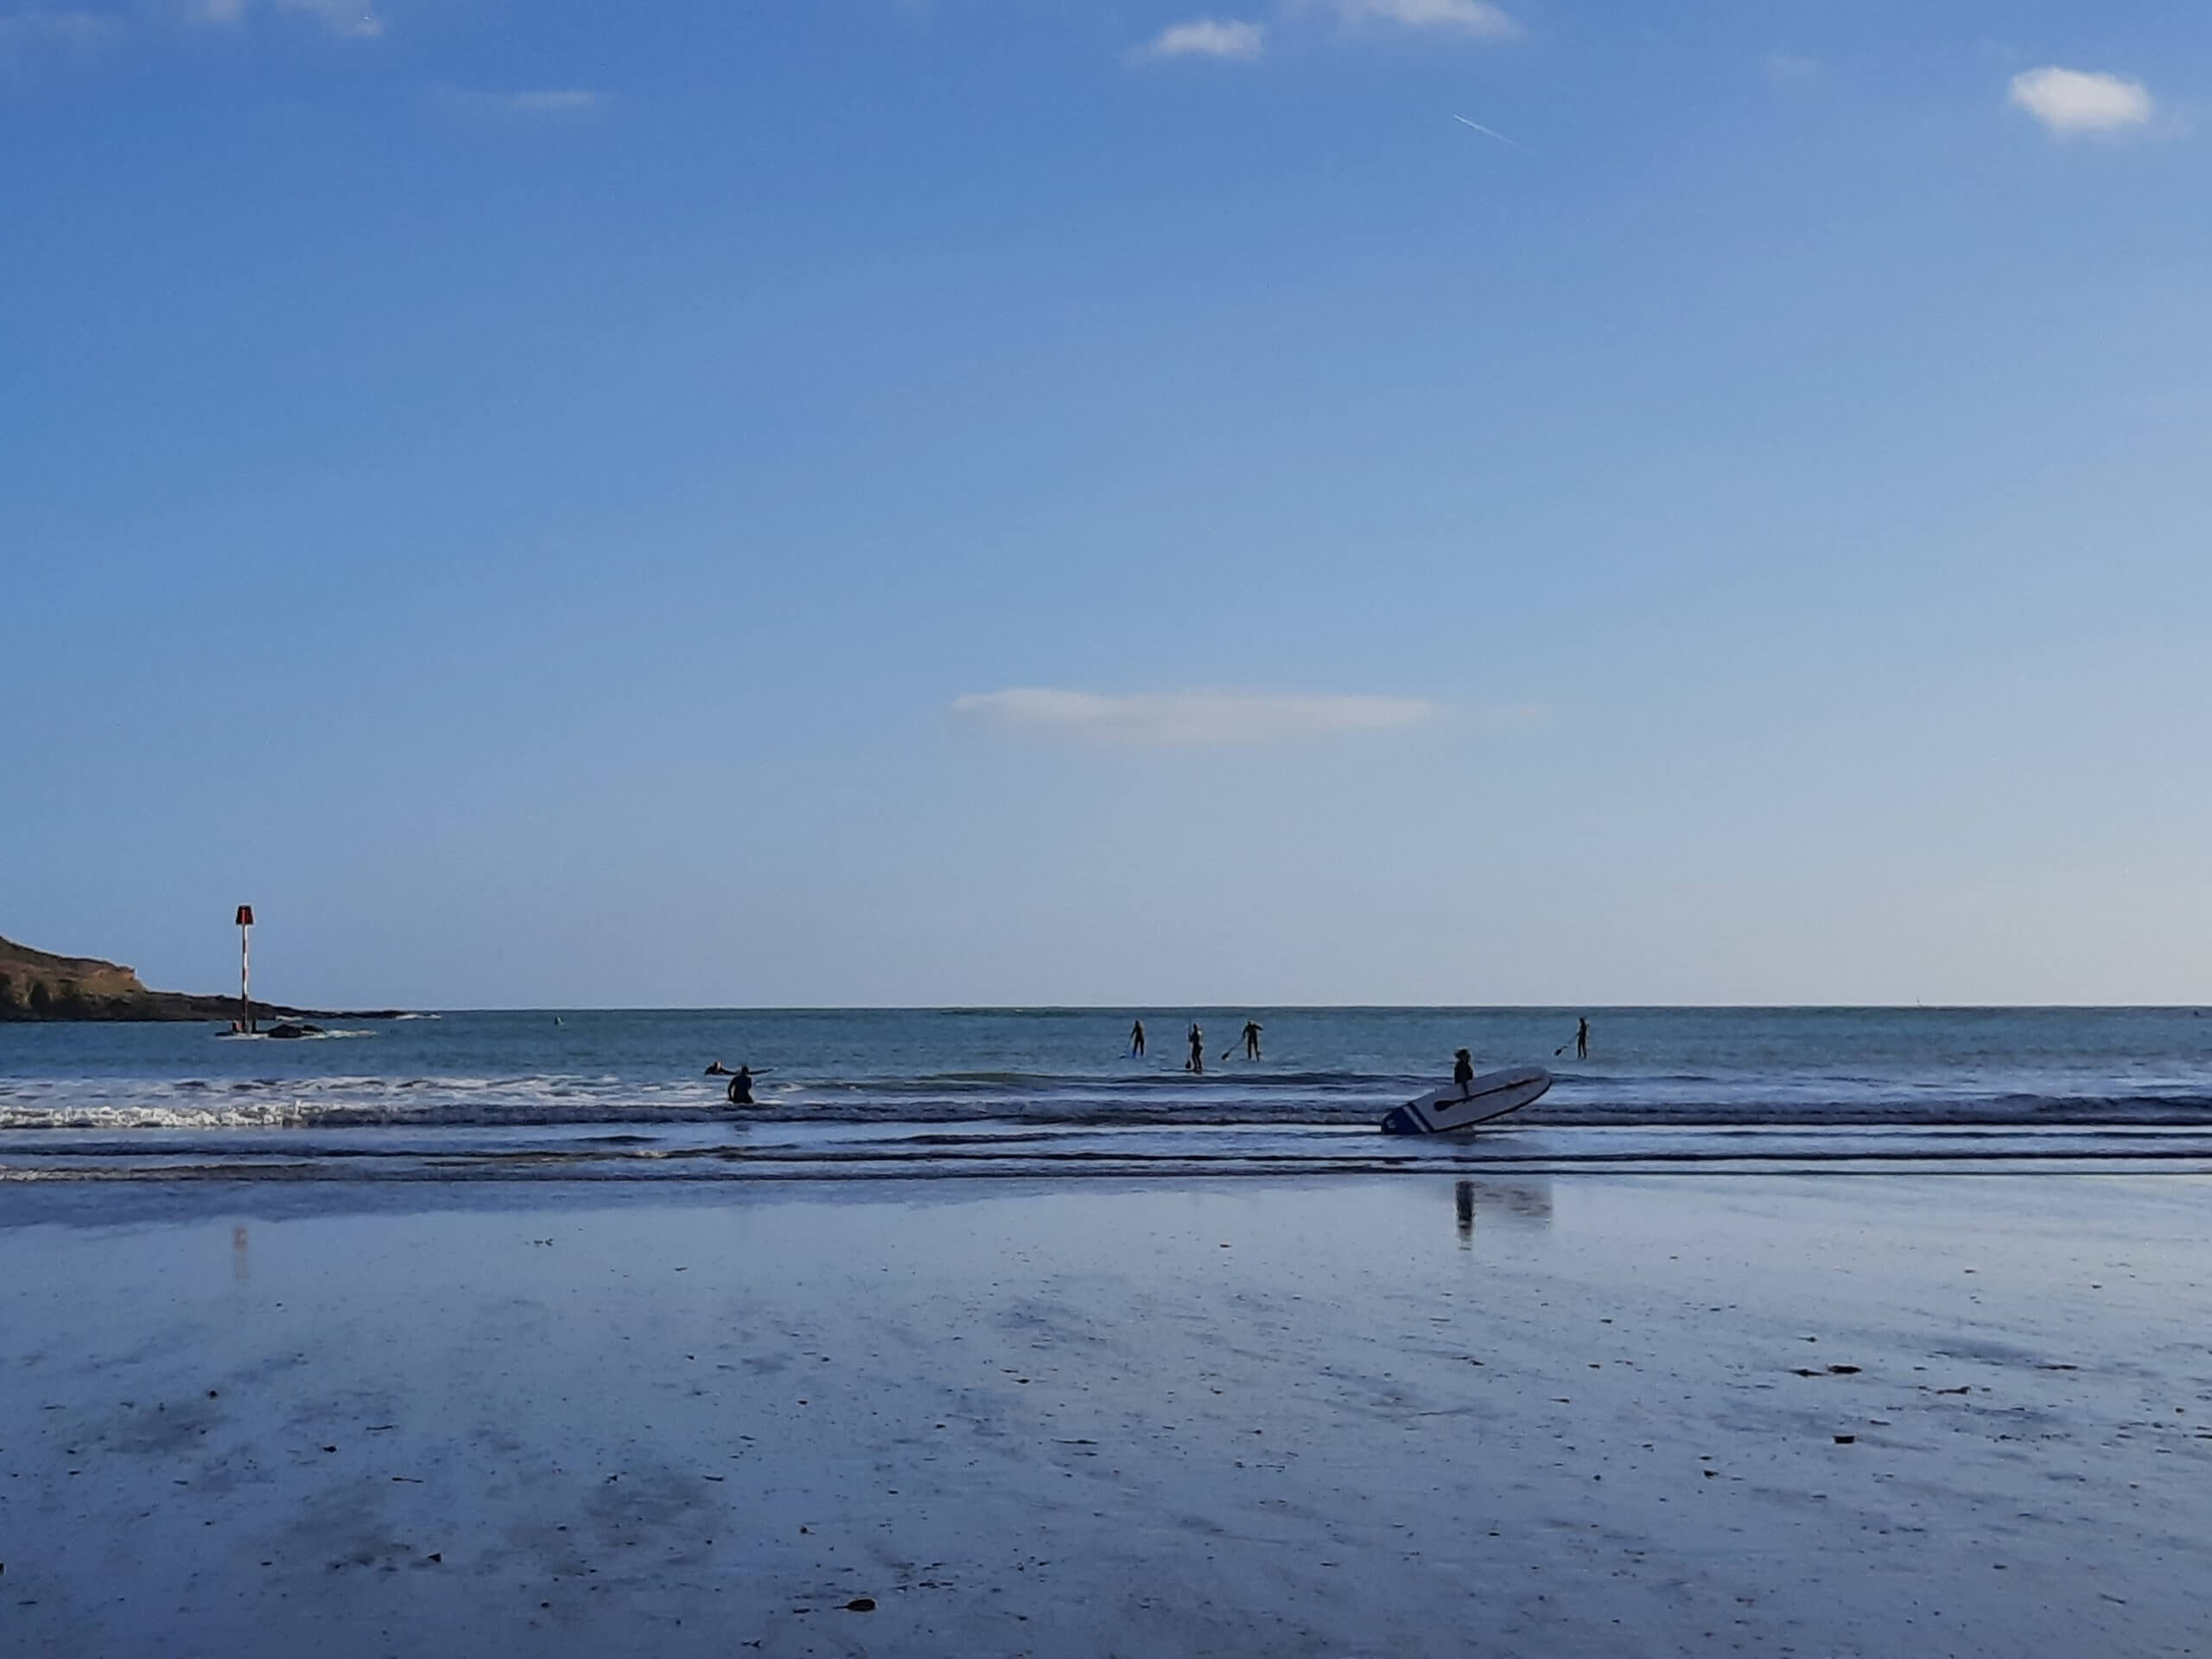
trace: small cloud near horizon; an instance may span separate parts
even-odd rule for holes
[[[2111,73],[2077,71],[2050,65],[2015,75],[2010,83],[2009,99],[2056,136],[2111,131],[2146,124],[2154,113],[2155,102],[2143,84]]]
[[[609,95],[587,88],[547,89],[497,92],[446,86],[435,94],[439,101],[456,109],[487,114],[529,118],[576,118],[596,115],[610,102]]]
[[[1344,22],[1354,26],[1382,24],[1411,29],[1453,34],[1467,38],[1498,41],[1514,39],[1523,32],[1520,24],[1492,0],[1335,0],[1335,9]]]
[[[952,712],[1001,729],[1137,746],[1190,746],[1264,742],[1347,733],[1389,730],[1419,723],[1440,713],[1440,705],[1425,700],[1367,696],[1304,696],[1207,691],[1114,696],[1046,688],[1013,688],[957,698]]]
[[[1265,24],[1239,20],[1220,20],[1207,16],[1169,26],[1130,55],[1139,61],[1153,61],[1193,57],[1243,61],[1255,60],[1264,53],[1267,32]]]
[[[276,10],[306,13],[333,34],[345,38],[375,39],[385,34],[385,20],[367,0],[270,0]],[[213,26],[235,26],[244,22],[255,0],[188,0],[183,15],[190,22]]]

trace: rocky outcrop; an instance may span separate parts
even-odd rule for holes
[[[130,968],[100,959],[63,957],[23,946],[0,937],[0,1020],[232,1020],[239,1016],[239,1001],[236,996],[207,996],[149,990]],[[256,1002],[252,1007],[257,1019],[317,1014],[333,1018],[328,1013]],[[381,1013],[353,1015],[358,1018],[380,1017]]]

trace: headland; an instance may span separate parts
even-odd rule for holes
[[[0,938],[0,1021],[226,1021],[240,1016],[240,1001],[236,995],[208,995],[153,990],[144,985],[131,968],[99,958],[67,957],[41,950]],[[255,1001],[251,1008],[256,1018],[386,1018],[397,1010],[338,1012],[292,1007]]]

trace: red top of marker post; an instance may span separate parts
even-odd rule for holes
[[[255,921],[251,906],[242,905],[238,907],[235,925],[243,927],[252,925]]]

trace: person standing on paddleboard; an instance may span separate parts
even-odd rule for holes
[[[1204,1053],[1205,1041],[1202,1028],[1195,1020],[1190,1027],[1188,1037],[1189,1058],[1186,1061],[1185,1070],[1197,1075],[1204,1073]]]
[[[1129,1058],[1143,1058],[1146,1052],[1146,1034],[1142,1021],[1140,1018],[1133,1023],[1130,1036]]]
[[[1261,1059],[1261,1033],[1262,1028],[1258,1021],[1248,1020],[1242,1033],[1247,1059],[1256,1060]]]
[[[1575,1046],[1578,1060],[1587,1060],[1589,1049],[1589,1023],[1586,1017],[1579,1017]]]
[[[1475,1074],[1470,1051],[1464,1047],[1455,1050],[1455,1063],[1452,1074],[1453,1083],[1459,1090],[1461,1098],[1465,1099],[1469,1093]]]

